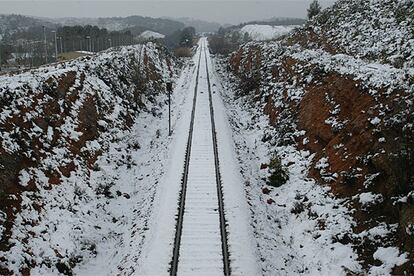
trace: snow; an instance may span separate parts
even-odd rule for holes
[[[50,143],[53,139],[53,133],[54,135],[53,127],[49,126],[48,125],[47,134],[47,139]]]
[[[147,30],[143,32],[138,36],[138,37],[142,39],[161,39],[165,37],[165,35],[161,34],[160,33],[148,30]]]
[[[24,187],[28,185],[28,181],[29,182],[31,178],[29,173],[25,170],[21,170],[23,171],[20,171],[19,178],[19,185],[24,186]]]
[[[275,26],[267,25],[249,24],[251,25],[246,25],[241,28],[240,32],[242,36],[246,33],[248,34],[251,39],[256,41],[271,40],[279,37],[288,33],[298,26]]]
[[[188,182],[186,196],[186,212],[184,213],[178,270],[178,275],[221,275],[223,272],[223,268],[220,227],[217,190],[215,182],[216,178],[214,157],[212,135],[212,129],[210,117],[209,99],[207,91],[207,85],[204,54],[202,52],[200,67],[200,74],[192,140],[192,144],[188,176]],[[199,50],[203,52],[204,45],[198,45],[203,48]]]
[[[379,247],[373,255],[374,259],[381,261],[382,264],[379,266],[375,266],[371,267],[369,271],[369,275],[378,275],[391,274],[392,270],[395,266],[401,265],[408,261],[407,257],[408,257],[407,253],[400,254],[399,248],[393,247]]]
[[[389,225],[385,223],[380,223],[380,224],[374,227],[367,230],[363,231],[357,235],[361,238],[368,238],[372,240],[376,240],[381,242],[381,240],[386,238],[387,237],[395,234],[398,228],[398,224]]]
[[[414,72],[408,68],[396,68],[387,64],[378,64],[374,62],[365,61],[346,54],[340,54],[332,55],[321,49],[313,50],[298,48],[287,49],[292,57],[301,61],[308,63],[312,63],[320,65],[325,71],[335,71],[343,75],[350,75],[355,76],[355,80],[361,80],[365,86],[380,87],[400,87],[409,91],[410,88],[406,86],[407,81]],[[269,46],[278,48],[282,46],[276,42],[273,45],[269,43]]]
[[[63,65],[49,66],[15,76],[0,76],[0,99],[12,104],[0,108],[0,124],[18,115],[31,125],[28,137],[44,146],[45,156],[38,168],[19,171],[19,184],[24,187],[33,179],[39,192],[22,192],[22,211],[17,215],[11,238],[13,245],[9,252],[0,252],[0,258],[7,260],[7,265],[16,275],[24,263],[35,263],[32,275],[59,275],[55,263],[76,264],[73,273],[79,275],[167,275],[172,253],[178,200],[197,68],[189,63],[178,80],[172,96],[173,136],[167,137],[167,117],[166,96],[149,90],[141,102],[147,107],[135,112],[126,102],[134,86],[124,85],[111,87],[122,71],[131,74],[129,60],[141,60],[143,46],[124,47],[117,53],[108,51],[92,57],[90,61],[80,59]],[[327,187],[309,177],[309,169],[313,163],[326,182],[339,176],[331,173],[328,157],[316,159],[313,154],[283,140],[279,130],[269,125],[268,117],[262,114],[263,102],[254,103],[246,96],[239,97],[233,76],[226,73],[219,60],[207,59],[211,77],[226,214],[229,246],[233,274],[238,275],[277,275],[294,274],[329,275],[362,274],[367,272],[361,262],[354,244],[346,243],[347,237],[373,241],[376,250],[372,257],[381,263],[368,268],[369,275],[390,275],[393,268],[406,262],[411,257],[399,249],[380,243],[396,235],[400,225],[376,222],[360,233],[354,233],[356,224],[350,204],[352,199],[365,210],[386,200],[382,195],[367,191],[381,173],[367,174],[359,195],[346,199],[337,199]],[[287,46],[281,42],[249,43],[245,47],[259,47],[264,57],[262,67],[258,70],[266,81],[265,88],[257,94],[271,96],[275,106],[285,110],[277,92],[284,90],[291,103],[299,103],[305,93],[294,77],[291,84],[279,82],[268,73],[279,66],[282,58],[294,58],[298,71],[315,67],[323,73],[332,72],[348,76],[358,82],[374,99],[393,91],[413,91],[413,55],[403,49],[413,49],[412,35],[404,31],[404,21],[398,24],[393,18],[382,18],[378,6],[381,1],[366,1],[371,15],[365,19],[358,15],[349,22],[331,30],[328,36],[323,28],[313,27],[315,34],[330,37],[338,48],[337,55],[321,49],[305,49],[299,45]],[[187,207],[182,244],[180,274],[220,274],[222,268],[217,215],[217,197],[214,190],[215,173],[212,162],[211,127],[209,117],[205,64],[202,58],[198,102]],[[70,92],[84,86],[62,126],[44,129],[33,123],[45,110],[36,109],[20,115],[21,110],[46,103],[54,97],[40,94],[44,82],[50,78],[54,80],[71,71],[87,73],[82,84],[78,77]],[[111,109],[97,109],[102,118],[96,124],[105,130],[100,137],[88,142],[81,150],[83,157],[101,153],[91,169],[81,158],[72,158],[68,143],[79,142],[84,133],[79,130],[78,115],[88,96],[95,96]],[[295,26],[246,25],[240,30],[256,41],[271,40],[288,33]],[[289,176],[288,181],[279,187],[267,186],[268,169],[260,169],[262,164],[269,164],[274,157],[279,157]],[[27,130],[16,128],[0,133],[1,146],[8,154],[18,154],[22,144],[15,137]],[[53,186],[49,182],[48,169],[68,165],[72,160],[76,169],[67,177],[61,175],[62,183]],[[341,106],[333,105],[326,123],[333,129],[340,129],[349,122],[340,120]],[[147,51],[160,73],[165,75],[165,67],[154,45],[149,44]],[[367,122],[376,127],[386,123],[382,114],[372,112]],[[309,141],[293,122],[291,139],[299,138],[305,146]],[[130,114],[136,121],[126,130],[120,122],[123,114]],[[141,34],[144,39],[163,38],[163,34],[147,31]],[[396,203],[410,202],[413,193],[395,199]],[[4,230],[3,223],[8,217],[0,212],[0,237]],[[372,22],[381,22],[382,31],[372,32]],[[319,76],[311,73],[305,78],[309,84]],[[402,229],[410,235],[414,232],[412,224]],[[63,100],[58,103],[60,112],[65,110],[66,104]],[[28,150],[27,157],[35,161],[36,155]],[[198,51],[191,62],[198,63]],[[386,144],[385,137],[374,140]],[[335,149],[344,148],[344,144],[336,144]],[[397,1],[402,5],[411,1]],[[53,140],[56,145],[49,151]]]
[[[381,194],[375,194],[371,192],[366,192],[358,195],[359,201],[364,207],[369,206],[374,204],[379,203],[383,201],[383,198]]]
[[[185,206],[186,210],[184,214],[178,269],[177,275],[221,275],[223,272],[223,268],[218,201],[213,147],[211,119],[209,120],[210,114],[209,99],[207,91],[206,68],[204,53],[204,49],[205,45],[200,43],[198,50],[202,52],[200,66],[200,75],[198,85],[198,91],[194,123],[190,161],[188,172],[188,181]]]
[[[376,178],[380,175],[380,173],[376,173],[374,174],[370,174],[365,176],[365,179],[363,185],[366,188],[368,188],[372,183],[375,179]]]
[[[88,55],[93,55],[96,53],[88,51],[82,51],[84,50],[80,51],[76,51],[76,53],[78,53]]]
[[[191,67],[187,67],[183,72],[174,90],[173,97],[178,97],[173,102],[172,110],[177,110],[177,112],[173,112],[172,127],[173,131],[169,147],[167,151],[164,155],[165,165],[162,177],[159,181],[158,189],[154,197],[154,206],[148,224],[148,230],[146,233],[146,238],[142,246],[143,253],[141,258],[137,260],[137,273],[140,275],[167,275],[169,264],[172,258],[172,246],[174,239],[177,207],[185,154],[186,148],[188,128],[190,121],[192,102],[192,94],[195,84],[195,74],[197,58],[195,54]]]
[[[232,273],[235,275],[260,275],[259,260],[249,214],[248,202],[245,191],[242,184],[243,180],[237,160],[235,143],[232,136],[232,130],[224,101],[221,96],[224,90],[223,86],[220,79],[217,75],[213,60],[208,55],[208,62],[212,94],[212,98],[214,109],[220,168],[224,198],[225,214],[228,225],[228,241],[231,260]]]
[[[183,228],[182,245],[178,267],[179,275],[188,273],[192,276],[196,270],[198,275],[222,275],[222,267],[220,233],[218,228],[217,201],[211,137],[211,128],[209,114],[208,93],[204,56],[202,55],[200,70],[199,89],[197,100],[193,141],[193,153],[191,153],[190,162],[186,209]],[[184,161],[196,74],[195,65],[191,73],[191,82],[184,83],[179,81],[177,87],[186,97],[180,109],[180,116],[174,128],[165,174],[161,181],[160,188],[155,198],[154,211],[144,247],[145,257],[139,261],[139,275],[167,275],[172,255],[172,248],[175,232],[175,222],[174,217],[177,211],[177,206]],[[219,154],[221,164],[226,164],[219,169],[223,174],[223,182],[224,202],[229,232],[228,240],[233,272],[237,275],[256,275],[258,271],[247,216],[247,207],[244,195],[239,185],[241,181],[237,174],[238,170],[237,166],[221,162],[223,157],[227,161],[232,161],[231,144],[228,127],[223,119],[223,107],[219,99],[215,98],[214,106],[218,106],[217,129],[219,144],[219,150],[230,154]],[[207,40],[201,39],[198,50],[193,59],[193,63],[197,64],[201,46]],[[202,214],[193,212],[198,209]],[[206,241],[206,235],[211,238]],[[220,95],[215,92],[216,98]],[[200,237],[201,233],[207,234]]]
[[[10,241],[13,245],[9,251],[1,251],[0,255],[8,269],[17,274],[22,266],[29,262],[36,266],[31,271],[31,275],[59,275],[56,263],[62,263],[69,267],[74,264],[73,273],[79,275],[128,275],[137,268],[136,260],[141,257],[141,249],[153,207],[153,199],[163,173],[164,157],[168,148],[166,94],[154,90],[154,82],[147,82],[147,91],[142,91],[142,102],[152,109],[143,108],[135,114],[133,102],[127,101],[136,86],[125,85],[117,81],[120,75],[132,75],[133,65],[140,61],[144,49],[154,65],[154,72],[163,77],[167,73],[164,56],[160,57],[160,49],[150,42],[144,46],[138,45],[121,48],[117,51],[107,51],[88,59],[81,58],[65,63],[47,66],[18,75],[5,75],[0,77],[0,97],[9,103],[0,107],[0,116],[2,124],[14,116],[21,116],[23,120],[30,123],[25,129],[13,127],[11,131],[1,131],[0,138],[3,148],[13,154],[19,154],[19,149],[13,134],[27,133],[28,138],[39,142],[41,159],[28,149],[24,154],[38,165],[20,172],[19,183],[24,186],[32,178],[36,187],[35,191],[25,191],[13,198],[17,201],[21,197],[21,211],[16,215]],[[72,71],[77,72],[76,79],[67,93],[78,93],[73,102],[56,99],[56,107],[64,121],[60,126],[49,125],[45,131],[36,124],[32,124],[36,119],[45,117],[46,104],[55,99],[43,92],[44,82],[49,79],[53,81]],[[79,112],[90,95],[99,102],[96,106],[100,127],[106,127],[97,137],[87,142],[78,156],[71,151],[72,144],[84,134],[79,129]],[[131,114],[136,122],[129,128],[125,127],[124,114]],[[83,157],[91,157],[99,151],[98,158],[91,169]],[[59,169],[72,163],[74,168],[67,177]],[[50,171],[58,175],[60,183],[56,185],[50,184]],[[147,99],[149,94],[154,104]],[[54,147],[49,146],[53,139]],[[0,234],[5,230],[1,226]]]
[[[414,61],[414,57],[412,50],[414,47],[414,41],[412,37],[413,7],[411,0],[403,1],[384,0],[382,1],[339,1],[325,10],[324,15],[311,22],[313,31],[315,32],[316,36],[329,38],[329,41],[339,49],[347,54],[370,60],[376,60],[381,63],[385,62],[390,64],[394,64],[398,67],[413,67]]]
[[[374,117],[376,118],[371,119],[370,122],[372,125],[378,125],[381,121],[378,117]]]
[[[368,266],[377,263],[368,256],[357,254],[368,247],[374,251],[380,246],[399,246],[404,243],[404,230],[408,227],[400,221],[397,225],[390,224],[390,215],[380,209],[394,203],[395,212],[411,200],[406,191],[395,190],[393,199],[382,187],[387,180],[382,164],[369,165],[372,159],[380,154],[389,155],[393,151],[392,140],[386,133],[392,128],[405,130],[403,136],[412,133],[411,112],[414,87],[412,24],[413,8],[412,1],[359,1],[345,0],[336,2],[325,14],[308,22],[304,28],[295,30],[281,41],[250,42],[243,45],[230,58],[216,58],[225,86],[223,94],[231,121],[237,146],[237,152],[251,207],[253,224],[264,275],[308,273],[318,275],[334,275],[368,273]],[[308,104],[313,93],[325,93],[326,102],[322,108],[324,127],[312,129],[318,134],[307,134],[310,139],[317,137],[314,146],[299,131],[308,117],[299,110]],[[347,96],[337,92],[337,79],[354,85],[360,96],[372,100],[371,107],[361,111],[363,122],[357,127],[353,109],[340,98]],[[280,187],[270,187],[265,183],[269,172],[258,169],[267,165],[274,156],[279,157],[289,172],[289,181]],[[370,148],[362,150],[358,143],[349,144],[341,137],[349,135],[350,139],[367,138],[363,134],[373,133]],[[348,174],[362,179],[364,187],[352,188],[352,196],[348,196]],[[243,85],[253,76],[258,76],[259,80],[249,92]],[[301,159],[292,156],[302,156],[300,148],[314,149],[315,157],[311,154]],[[391,273],[387,267],[379,266],[376,271],[383,276]],[[322,206],[329,220],[314,211],[317,205]],[[359,165],[343,166],[337,157],[347,163],[352,158]],[[333,181],[334,192],[344,199],[335,198],[327,189]],[[344,212],[336,216],[338,210],[328,205],[330,199]],[[320,233],[325,233],[334,230],[326,235],[325,247],[321,246]],[[322,177],[321,183],[309,178],[316,173]],[[301,174],[291,170],[302,162]],[[332,244],[339,245],[331,252],[323,252]],[[347,252],[342,258],[349,261],[345,264],[340,264],[341,252]],[[309,121],[308,129],[318,125]],[[347,220],[346,224],[339,223],[338,218]],[[287,154],[288,145],[293,145],[291,151]],[[308,235],[314,237],[313,241],[307,241]],[[342,225],[343,229],[334,229],[336,225]],[[356,99],[353,104],[358,105],[360,100]],[[313,196],[315,188],[320,192]],[[356,127],[362,132],[355,134]],[[273,248],[278,248],[277,254],[273,252]],[[296,215],[295,220],[289,210]],[[353,129],[344,133],[346,128]],[[400,252],[405,251],[401,245]]]

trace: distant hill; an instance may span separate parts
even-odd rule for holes
[[[120,17],[100,18],[38,18],[21,15],[16,15],[0,15],[0,39],[10,44],[15,44],[19,39],[36,41],[43,40],[43,31],[42,26],[46,26],[46,33],[48,37],[51,36],[51,31],[56,29],[61,26],[84,26],[88,25],[95,26],[106,29],[109,31],[130,31],[133,36],[137,36],[147,30],[159,33],[167,36],[186,27],[184,23],[170,19],[162,18],[155,18],[139,16]]]
[[[49,19],[53,22],[63,25],[75,26],[73,25],[95,25],[101,28],[105,28],[111,31],[130,30],[133,35],[138,35],[144,31],[149,30],[160,33],[166,35],[172,34],[175,31],[181,29],[185,27],[184,23],[169,19],[163,18],[156,18],[139,16],[135,15],[136,16],[120,17],[98,18],[63,18]]]
[[[296,18],[272,18],[268,19],[260,20],[245,22],[238,25],[227,26],[225,29],[229,31],[232,30],[236,29],[240,29],[247,25],[260,25],[281,26],[303,25],[306,23],[306,19]]]
[[[0,15],[0,40],[4,38],[12,35],[19,32],[26,32],[33,28],[38,27],[45,26],[50,28],[56,25],[50,22],[50,21],[32,17],[25,16],[21,15],[12,14],[10,15]]]
[[[306,23],[307,21],[306,19],[300,18],[290,18],[276,17],[272,17],[274,18],[267,19],[260,21],[253,21],[259,23],[264,23],[268,25],[278,26],[295,25],[302,25]]]
[[[197,32],[216,32],[221,26],[221,24],[214,22],[210,22],[196,19],[192,18],[183,17],[173,19],[183,23],[187,26],[191,26],[195,28]]]

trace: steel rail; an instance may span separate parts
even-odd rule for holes
[[[207,52],[205,52],[205,59],[207,75],[208,88],[210,108],[210,114],[211,120],[213,145],[215,165],[216,179],[217,192],[218,198],[219,214],[220,220],[220,228],[222,247],[224,274],[225,276],[229,276],[231,273],[230,262],[230,258],[227,239],[228,235],[226,227],[226,222],[224,210],[224,200],[223,196],[221,176],[220,169],[218,151],[217,138],[215,124],[213,103],[211,89],[210,79],[207,58]]]
[[[177,274],[179,257],[183,224],[185,205],[186,192],[187,190],[188,175],[190,160],[192,142],[194,123],[196,103],[197,97],[201,58],[202,48],[200,48],[195,87],[194,90],[193,105],[191,115],[189,134],[186,149],[185,159],[184,166],[184,170],[181,182],[181,190],[179,198],[179,203],[177,219],[176,230],[174,242],[173,255],[172,259],[170,263],[170,276],[176,276]]]

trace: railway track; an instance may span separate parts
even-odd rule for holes
[[[200,45],[196,79],[190,125],[185,157],[177,217],[176,230],[174,242],[173,255],[170,265],[170,275],[231,275],[229,251],[228,247],[221,177],[214,117],[214,111],[208,64],[206,41],[204,39]]]

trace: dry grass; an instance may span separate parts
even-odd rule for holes
[[[181,47],[174,50],[174,52],[175,56],[178,57],[191,57],[192,55],[191,49],[189,48]]]
[[[88,54],[76,52],[65,52],[67,53],[62,53],[58,55],[58,60],[61,61],[66,61],[78,58],[79,57],[87,55]]]

